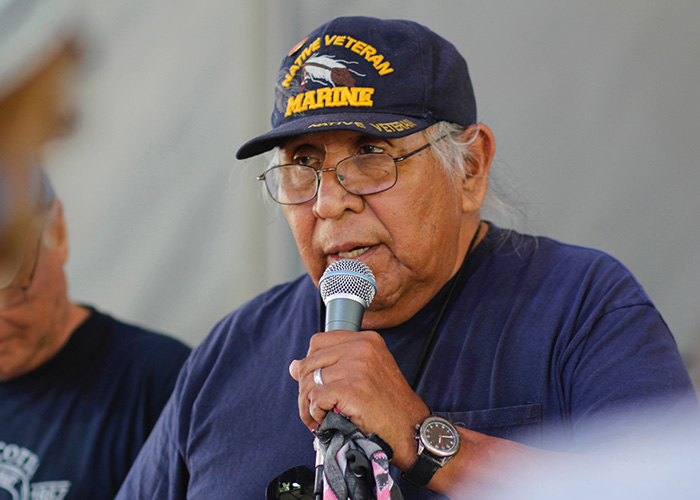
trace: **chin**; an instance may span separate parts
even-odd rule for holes
[[[376,329],[388,328],[400,324],[402,321],[397,320],[397,315],[395,309],[385,303],[380,299],[375,298],[371,306],[365,312],[363,319],[363,328],[375,330]]]

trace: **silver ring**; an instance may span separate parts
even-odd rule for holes
[[[321,368],[317,368],[313,373],[313,378],[316,385],[317,386],[322,386],[323,382],[321,374]]]

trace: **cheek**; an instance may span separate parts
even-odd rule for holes
[[[309,274],[315,279],[319,278],[325,268],[323,258],[313,247],[314,235],[317,219],[313,214],[310,206],[301,205],[303,206],[284,206],[283,209],[286,218],[295,240],[300,256]]]
[[[37,325],[36,316],[40,311],[35,310],[29,305],[11,311],[6,318],[0,319],[0,338],[4,338],[4,341],[0,343],[0,358],[3,358],[5,363],[21,364],[32,355],[46,343],[45,335],[41,334],[45,330],[43,322]]]
[[[305,242],[309,242],[314,230],[315,222],[315,218],[312,213],[310,208],[303,206],[283,206],[283,210],[289,226],[295,239],[297,246],[301,249]]]
[[[383,225],[389,230],[398,252],[414,256],[425,254],[425,249],[446,244],[445,237],[455,234],[461,218],[458,202],[453,192],[432,190],[428,189],[411,197],[396,198],[377,208],[376,212]]]
[[[43,254],[35,278],[35,282],[32,286],[30,298],[27,304],[27,308],[33,316],[33,324],[43,329],[49,328],[52,324],[56,323],[67,302],[67,285],[60,258],[57,253],[46,247],[42,249]]]
[[[432,280],[436,276],[444,277],[445,269],[451,269],[453,265],[459,243],[461,214],[453,201],[443,192],[442,197],[422,199],[407,209],[392,235],[395,242],[395,249],[397,257],[403,266],[411,270],[412,278],[420,282]]]

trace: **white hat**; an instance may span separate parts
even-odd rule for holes
[[[60,48],[60,42],[68,39],[76,33],[79,25],[79,4],[77,0],[0,0],[0,98],[2,98],[35,72]]]

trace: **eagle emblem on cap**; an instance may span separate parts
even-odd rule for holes
[[[308,58],[301,68],[302,74],[301,88],[305,88],[309,81],[320,84],[329,84],[334,87],[337,86],[344,86],[351,87],[355,86],[356,79],[352,74],[362,77],[366,76],[350,68],[346,65],[359,64],[354,61],[350,61],[340,60],[331,55],[315,55]]]

